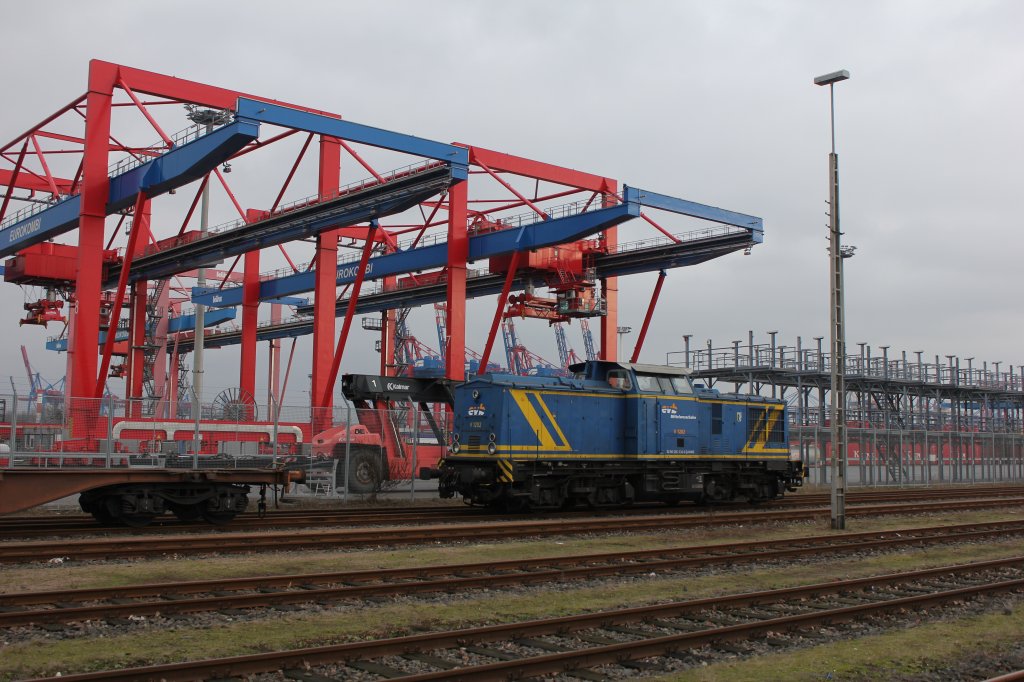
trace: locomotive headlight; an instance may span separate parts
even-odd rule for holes
[[[491,433],[490,433],[488,437],[490,442],[494,442],[496,440],[496,436],[493,432]]]
[[[493,455],[496,453],[497,449],[496,445],[493,441],[488,443],[487,447],[487,451],[489,455]]]
[[[454,441],[451,446],[451,451],[453,454],[457,454],[460,452],[461,448],[460,444],[458,441]]]
[[[452,436],[453,441],[457,442],[460,441],[460,434],[458,433],[453,433]]]
[[[473,400],[476,401],[479,399],[480,394],[478,390],[473,390],[471,395],[472,395]]]

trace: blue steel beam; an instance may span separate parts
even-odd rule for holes
[[[334,137],[350,141],[446,162],[452,165],[452,178],[457,181],[466,179],[468,175],[469,150],[465,148],[330,117],[290,108],[262,101],[239,98],[236,107],[236,115],[241,118]]]
[[[107,215],[134,205],[139,193],[144,191],[150,198],[185,185],[201,177],[258,137],[259,124],[251,121],[236,121],[172,149],[157,157],[110,179],[109,193],[106,208]],[[75,229],[78,225],[81,204],[79,195],[73,195],[0,230],[0,258],[13,254],[25,248]]]
[[[609,228],[639,215],[639,205],[629,200],[618,205],[499,231],[471,236],[469,240],[469,262],[507,254],[517,250],[528,250],[575,241]],[[395,275],[442,267],[447,264],[447,243],[442,243],[370,258],[365,278],[372,280]],[[313,290],[315,273],[304,272],[260,282],[260,299],[264,300]],[[215,307],[238,306],[242,301],[242,287],[226,288],[215,291],[193,288],[193,302]],[[353,282],[357,274],[358,262],[346,262],[338,264],[336,282],[340,286]]]
[[[173,317],[168,320],[168,333],[177,333],[183,331],[189,331],[195,329],[195,315],[191,313],[184,315]],[[207,311],[204,321],[206,327],[212,327],[236,318],[236,309],[219,309]],[[58,338],[46,341],[46,349],[54,351],[63,352],[67,350],[67,338]],[[129,337],[128,329],[119,329],[116,334],[115,341],[127,341]],[[106,331],[99,331],[99,345],[105,343]]]
[[[282,297],[270,299],[263,302],[292,306],[303,306],[309,304],[309,299],[289,296]],[[2,275],[1,271],[0,275]]]
[[[744,228],[750,230],[754,243],[763,243],[763,222],[761,218],[723,209],[641,189],[627,186],[624,191],[624,197],[627,202],[636,202],[645,207],[663,210],[723,224]]]

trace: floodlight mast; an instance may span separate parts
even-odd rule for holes
[[[195,425],[193,443],[193,464],[198,468],[198,458],[201,445],[200,431],[201,405],[203,394],[204,369],[205,313],[206,306],[197,302],[194,306],[195,325],[194,336],[192,397]],[[186,117],[197,126],[205,126],[205,134],[211,133],[215,126],[223,125],[231,121],[231,112],[202,108],[192,105],[186,105]],[[200,216],[200,237],[204,239],[208,235],[210,204],[210,185],[208,176],[202,189]],[[206,268],[200,266],[196,268],[197,274],[196,287],[201,288],[206,287]]]
[[[840,70],[814,78],[814,84],[821,86],[828,85],[830,93],[830,113],[831,151],[829,155],[830,279],[831,395],[831,528],[837,530],[845,530],[845,512],[847,441],[845,409],[845,347],[843,269],[844,250],[841,244],[839,204],[838,157],[835,150],[834,84],[849,79],[850,75],[847,70]]]

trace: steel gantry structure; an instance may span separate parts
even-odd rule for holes
[[[927,358],[922,351],[891,353],[888,345],[874,350],[866,343],[858,343],[859,349],[844,356],[845,390],[841,398],[850,435],[847,457],[852,477],[860,484],[992,480],[1024,480],[1024,367],[949,355]],[[713,387],[719,383],[732,384],[735,391],[784,398],[789,404],[791,444],[821,483],[827,482],[825,460],[831,460],[831,388],[832,354],[823,349],[824,336],[809,344],[798,336],[793,344],[779,343],[776,332],[769,332],[769,342],[756,343],[752,330],[746,340],[735,340],[728,346],[715,346],[709,339],[705,347],[690,347],[690,335],[684,336],[684,350],[667,353],[666,363],[690,367],[693,377]]]
[[[223,311],[241,308],[239,330],[204,335],[207,347],[241,344],[239,383],[244,393],[254,394],[257,341],[313,334],[312,407],[328,408],[355,313],[381,312],[382,373],[395,350],[396,310],[443,302],[447,316],[442,350],[447,379],[462,380],[465,372],[466,300],[475,296],[500,296],[483,358],[487,358],[511,292],[548,286],[557,298],[531,300],[531,305],[546,305],[556,318],[600,316],[599,355],[613,360],[616,350],[618,276],[662,270],[647,316],[649,322],[666,269],[695,264],[761,243],[764,229],[759,218],[625,185],[611,178],[462,143],[445,143],[351,122],[334,113],[102,61],[90,61],[87,92],[0,148],[0,257],[41,256],[29,270],[6,279],[66,293],[71,301],[66,342],[68,391],[71,399],[100,397],[119,342],[126,357],[126,398],[141,396],[155,315],[147,300],[166,291],[165,279],[231,260],[222,280],[191,290],[191,302]],[[280,167],[281,187],[276,196],[250,199],[257,208],[245,208],[225,176],[234,164],[238,173],[248,156],[293,137],[302,144],[291,167]],[[220,186],[240,218],[203,234],[189,227],[205,187]],[[169,136],[159,121],[170,105],[214,109],[218,125],[195,126]],[[173,236],[158,235],[168,223],[153,209],[158,200],[190,185],[197,191]],[[314,140],[318,145],[315,186],[305,198],[285,202],[302,162]],[[638,217],[661,233],[654,238],[620,245],[616,226]],[[673,233],[650,217],[650,210],[700,220],[699,227]],[[298,305],[296,317],[259,323],[259,305],[265,303]],[[176,337],[174,354],[192,350],[188,317],[160,329]],[[284,272],[260,273],[260,251],[278,248],[290,266]],[[47,254],[48,242],[74,232],[60,269]],[[297,266],[284,247],[312,243],[312,260]],[[342,158],[370,177],[342,184]],[[160,138],[156,144],[127,144],[140,125]],[[384,172],[370,154],[403,161]],[[121,252],[110,250],[123,228],[128,240]],[[119,128],[130,111],[134,128]],[[66,133],[69,118],[83,130]],[[213,314],[213,324],[235,315]],[[64,178],[54,160],[69,170]],[[295,296],[312,292],[311,302]]]

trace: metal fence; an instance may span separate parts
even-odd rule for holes
[[[317,410],[305,405],[259,405],[241,400],[197,405],[193,402],[129,401],[113,398],[68,401],[57,395],[24,396],[0,394],[0,468],[161,467],[188,469],[283,467],[301,472],[304,483],[294,486],[293,493],[326,497],[426,491],[437,484],[416,481],[419,469],[436,466],[448,442],[450,412],[440,408],[427,412],[414,405],[399,409],[357,408],[348,404]],[[848,429],[847,483],[852,486],[863,486],[1024,481],[1024,434],[1013,430],[956,430],[948,423],[934,431],[927,422],[899,430],[868,421]],[[790,424],[791,450],[806,463],[810,483],[829,484],[831,434],[827,423],[809,421]]]
[[[848,427],[847,484],[853,486],[892,486],[951,483],[1024,482],[1024,434],[1017,432],[938,430],[934,431],[923,428],[895,430],[869,427]],[[790,429],[792,451],[806,464],[810,483],[830,484],[831,458],[831,429],[817,426],[797,426]]]
[[[398,409],[357,408],[347,403],[326,410],[294,405],[259,405],[243,399],[198,405],[189,401],[125,400],[110,396],[102,399],[74,399],[42,395],[34,397],[0,394],[0,468],[159,467],[190,469],[283,467],[302,472],[305,483],[296,487],[294,492],[327,496],[402,491],[416,492],[416,473],[421,466],[435,466],[447,442],[448,418],[445,410],[425,411],[414,405]]]

